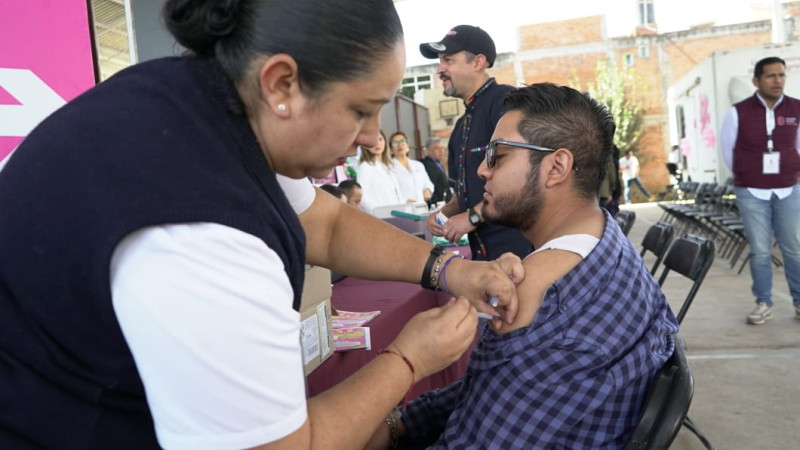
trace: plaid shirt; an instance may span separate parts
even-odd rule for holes
[[[660,289],[638,254],[607,212],[604,235],[587,258],[547,290],[540,309],[529,327],[500,335],[484,325],[480,341],[472,354],[465,377],[447,387],[430,392],[409,404],[402,418],[410,440],[425,441],[440,436],[432,448],[522,448],[622,448],[635,425],[651,379],[673,352],[678,325]]]

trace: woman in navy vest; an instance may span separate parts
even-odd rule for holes
[[[464,352],[476,333],[477,310],[497,313],[485,303],[490,294],[499,297],[510,322],[517,310],[513,279],[523,277],[518,258],[489,263],[468,262],[368,216],[312,188],[304,177],[323,177],[357,149],[376,145],[381,107],[393,97],[404,70],[404,49],[400,21],[390,0],[167,0],[164,9],[165,24],[189,54],[137,64],[88,91],[44,120],[11,156],[0,174],[0,393],[0,448],[310,448],[324,445],[335,448],[360,448],[415,381],[447,366]],[[445,284],[438,276],[447,263],[446,284],[459,299],[413,318],[387,350],[345,382],[306,401],[299,340],[299,302],[305,262],[365,278],[419,282],[431,289]]]

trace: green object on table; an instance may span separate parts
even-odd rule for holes
[[[458,243],[452,243],[441,237],[435,236],[432,237],[432,243],[435,245],[439,245],[444,247],[463,246],[469,245],[469,241],[466,234],[461,237]]]
[[[429,214],[415,214],[401,211],[397,210],[393,210],[389,213],[393,216],[419,221],[426,220]]]

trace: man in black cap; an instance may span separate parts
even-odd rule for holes
[[[449,220],[442,225],[436,221],[436,212],[430,215],[427,222],[428,229],[434,236],[441,236],[452,242],[458,241],[463,234],[468,233],[473,259],[492,260],[507,252],[513,252],[522,258],[528,254],[531,248],[529,243],[518,230],[484,222],[481,215],[485,182],[477,174],[477,169],[485,157],[485,150],[500,116],[503,99],[514,87],[499,84],[487,74],[487,69],[493,66],[496,56],[494,41],[483,29],[469,25],[459,25],[450,30],[441,41],[420,44],[420,52],[427,58],[440,60],[438,74],[443,83],[445,96],[461,98],[465,102],[466,112],[458,120],[452,132],[448,145],[450,181],[457,195],[440,210]]]

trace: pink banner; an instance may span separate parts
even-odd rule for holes
[[[96,82],[93,59],[89,17],[86,0],[3,0],[0,15],[0,161],[13,150],[34,127],[57,108],[93,86]]]

